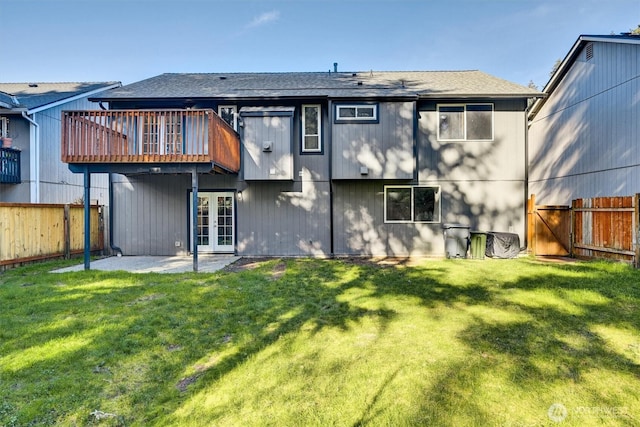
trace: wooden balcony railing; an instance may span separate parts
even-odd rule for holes
[[[63,111],[62,116],[62,161],[70,164],[149,163],[210,163],[229,172],[238,172],[240,165],[240,143],[238,134],[211,109],[199,110],[109,110],[87,111]]]

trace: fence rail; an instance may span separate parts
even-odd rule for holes
[[[634,196],[585,198],[573,200],[571,206],[535,206],[535,194],[529,201],[529,225],[528,240],[529,250],[536,255],[565,255],[555,252],[553,248],[561,247],[566,249],[569,256],[586,259],[609,259],[627,262],[640,267],[639,227],[640,223],[640,193]],[[553,217],[554,221],[548,219]]]
[[[2,237],[0,241],[0,266],[5,266],[49,258],[68,257],[73,254],[81,254],[84,249],[84,205],[43,204],[0,203],[0,232]],[[91,209],[91,251],[99,251],[104,250],[104,227],[102,206],[94,205]]]

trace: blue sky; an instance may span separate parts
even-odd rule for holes
[[[0,82],[67,81],[119,81],[126,84],[167,72],[251,72],[328,71],[336,61],[340,71],[397,70],[480,70],[522,85],[532,81],[541,89],[547,81],[554,62],[564,56],[580,34],[608,34],[628,31],[640,24],[640,0],[226,0],[0,0],[0,39],[1,53]]]

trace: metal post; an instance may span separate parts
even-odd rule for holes
[[[90,209],[90,191],[91,181],[90,174],[88,166],[85,166],[84,177],[84,221],[85,225],[84,236],[84,270],[90,270],[90,251],[91,243],[90,236],[91,238],[90,230],[91,232],[90,221],[91,212]]]
[[[193,207],[192,212],[192,234],[193,256],[193,271],[196,272],[198,271],[198,176],[197,171],[195,168],[192,172],[192,203]]]

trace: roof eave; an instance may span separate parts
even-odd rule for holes
[[[28,109],[27,114],[33,114],[61,105],[104,91],[116,88],[121,87],[121,83],[117,82],[91,91],[79,93],[75,95],[53,102],[45,104]]]

